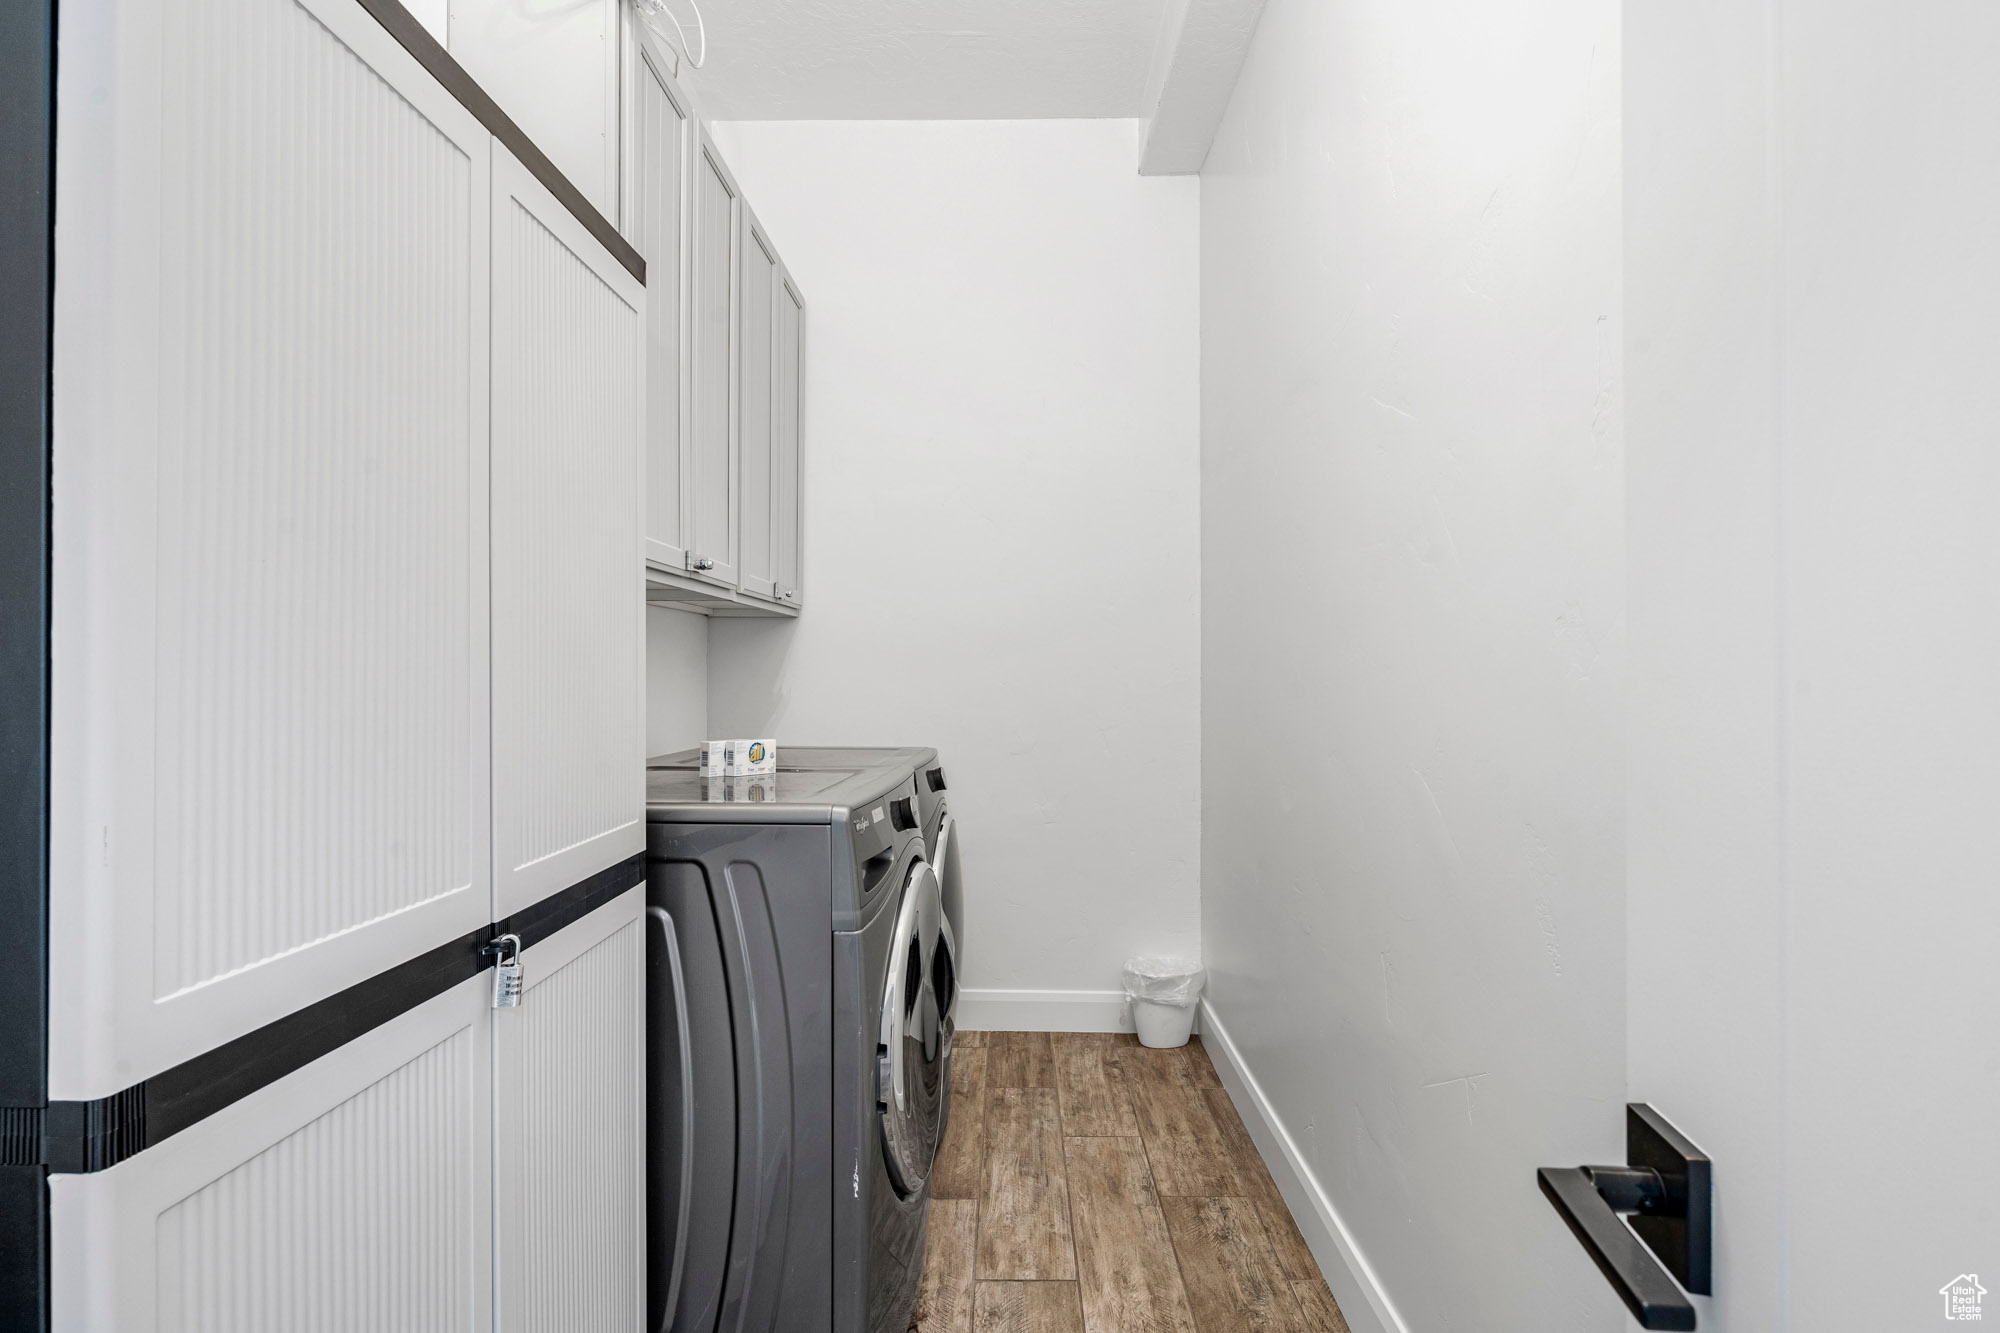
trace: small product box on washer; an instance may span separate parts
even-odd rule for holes
[[[764,776],[777,773],[776,742],[770,739],[749,739],[745,740],[731,740],[724,743],[724,775],[730,777]]]

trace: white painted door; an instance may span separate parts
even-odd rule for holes
[[[737,298],[740,192],[705,131],[698,128],[690,189],[691,264],[691,516],[688,569],[702,578],[733,587],[737,584],[738,534]]]
[[[780,266],[776,308],[775,351],[775,500],[776,592],[779,600],[793,606],[802,605],[802,444],[804,303],[790,274]]]
[[[492,492],[494,835],[496,873],[491,919],[501,919],[643,848],[643,445],[645,349],[644,288],[498,143],[494,144]]]
[[[1991,243],[2000,163],[2000,11],[1978,4],[1907,7],[1861,0],[1777,7],[1701,1],[1625,8],[1628,547],[1632,649],[1628,892],[1630,1093],[1672,1116],[1716,1160],[1716,1294],[1697,1303],[1703,1333],[1863,1333],[1968,1327],[1944,1290],[1967,1277],[2000,1294],[2000,1138],[1992,1130],[2000,1088],[1999,892],[2000,836],[2000,570],[1992,516],[2000,510],[2000,254]],[[2000,1319],[2000,1295],[1985,1295],[1980,1315]]]
[[[638,1333],[646,1314],[645,1171],[645,979],[644,888],[636,888],[523,953],[525,990],[519,1007],[495,1011],[497,1330],[501,1333]]]
[[[647,473],[646,558],[652,564],[679,572],[686,564],[691,470],[685,388],[688,347],[686,184],[694,126],[688,100],[649,38],[635,34],[632,73],[634,93],[628,113],[624,232],[647,261],[646,469]]]
[[[776,300],[779,266],[775,250],[747,204],[742,205],[740,304],[738,321],[740,498],[739,503],[739,587],[748,595],[768,599],[776,598],[776,481],[774,376]]]
[[[487,446],[489,135],[355,0],[108,0],[63,9],[57,255],[52,773],[51,1096],[79,1100],[110,1094],[490,920],[488,799]]]
[[[93,1174],[51,1176],[52,1327],[71,1333],[346,1333],[359,1329],[483,1333],[492,1328],[490,974],[480,974],[116,1166]]]

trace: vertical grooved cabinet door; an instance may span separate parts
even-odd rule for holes
[[[50,1095],[67,1100],[109,1095],[490,920],[487,388],[489,133],[354,0],[103,0],[63,7],[56,257],[51,787]]]
[[[779,264],[773,247],[747,204],[742,205],[742,226],[738,361],[740,439],[739,566],[741,588],[748,595],[772,600],[776,597],[776,472],[774,418],[775,304]]]
[[[685,388],[688,346],[686,187],[693,123],[686,97],[642,31],[635,42],[631,68],[634,93],[628,110],[625,233],[647,261],[646,486],[645,556],[649,563],[677,571],[686,568],[690,464]]]
[[[639,886],[524,952],[524,991],[519,1007],[494,1011],[496,1102],[495,1244],[498,1333],[638,1333],[646,1316],[645,1143],[645,889]]]
[[[738,585],[738,529],[737,298],[740,192],[705,131],[698,126],[690,187],[691,301],[690,413],[691,427],[691,497],[688,569],[700,577],[732,587]]]
[[[645,352],[644,289],[497,141],[494,147],[492,302],[493,815],[495,866],[492,919],[500,919],[643,849],[643,659],[642,468]]]
[[[492,1122],[490,973],[483,973],[401,1014],[340,1048],[105,1171],[50,1177],[52,1327],[82,1333],[344,1333],[360,1329],[485,1333],[492,1328]]]
[[[802,466],[804,302],[795,283],[781,264],[775,309],[775,528],[777,597],[790,606],[802,606],[801,564],[803,539]]]

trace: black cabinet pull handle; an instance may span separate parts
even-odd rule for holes
[[[1645,1329],[1695,1330],[1697,1313],[1685,1293],[1709,1294],[1711,1266],[1711,1160],[1649,1106],[1636,1103],[1627,1106],[1627,1165],[1538,1169],[1540,1188]]]

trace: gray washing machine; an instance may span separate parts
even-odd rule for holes
[[[921,1276],[930,1170],[946,1117],[958,969],[937,877],[926,854],[918,787],[928,750],[787,750],[774,779],[701,779],[692,752],[651,760],[648,775],[648,896],[652,934],[649,1026],[649,1328],[657,1333],[905,1333]]]

